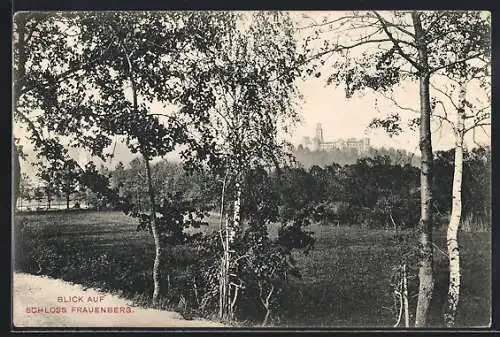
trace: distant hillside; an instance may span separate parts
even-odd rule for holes
[[[293,153],[297,161],[302,166],[307,169],[315,165],[322,167],[335,163],[336,163],[342,166],[356,163],[357,160],[362,158],[380,156],[388,156],[391,160],[392,164],[402,165],[411,164],[412,166],[419,167],[420,163],[420,157],[405,150],[390,148],[371,148],[365,153],[360,153],[354,149],[346,149],[342,150],[338,149],[334,149],[329,151],[311,151],[307,148],[298,148]]]

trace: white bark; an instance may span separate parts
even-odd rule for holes
[[[240,227],[240,223],[241,221],[240,217],[241,207],[241,186],[239,182],[236,182],[235,186],[236,192],[236,196],[234,202],[234,209],[233,222],[230,234],[230,242],[233,242],[235,236],[237,231]]]
[[[458,240],[458,232],[461,219],[462,207],[461,191],[462,183],[463,159],[463,133],[464,127],[465,87],[462,87],[460,94],[460,104],[457,112],[457,116],[455,134],[456,138],[455,147],[454,172],[452,192],[452,208],[447,233],[447,244],[449,260],[449,277],[448,300],[446,311],[444,315],[445,323],[447,327],[453,327],[455,323],[456,314],[460,290],[460,280],[461,276],[460,269],[460,260]]]
[[[408,294],[407,275],[406,269],[406,265],[407,264],[403,265],[403,301],[405,317],[405,327],[408,328],[410,327],[409,318],[409,313]]]
[[[271,285],[271,287],[266,297],[264,299],[262,291],[263,290],[263,286],[260,281],[259,283],[259,295],[261,302],[266,310],[266,313],[263,321],[261,325],[262,327],[266,326],[271,312],[270,301],[270,299],[273,294],[274,290],[275,290],[274,285]]]
[[[221,280],[220,291],[221,289],[220,300],[219,316],[222,320],[223,318],[232,319],[234,316],[234,309],[238,295],[238,287],[234,288],[233,297],[231,301],[231,284],[230,279],[231,257],[231,245],[234,241],[236,232],[240,225],[241,191],[240,183],[237,181],[235,185],[236,193],[235,199],[233,205],[233,220],[231,226],[227,220],[223,237],[223,248],[224,250],[221,268]]]
[[[229,277],[230,256],[229,247],[229,224],[226,218],[225,228],[221,230],[221,235],[223,250],[223,255],[221,259],[220,275],[219,284],[219,318],[222,319],[230,317],[230,310],[229,305],[230,300]]]
[[[158,228],[156,216],[156,210],[155,193],[153,189],[151,171],[149,157],[146,150],[141,147],[141,152],[145,161],[147,177],[148,189],[151,205],[151,231],[153,236],[155,248],[155,254],[152,275],[154,286],[152,298],[153,304],[157,304],[160,292],[160,278],[161,252],[162,251],[160,239],[160,234]],[[138,113],[138,97],[135,79],[133,75],[133,69],[131,61],[123,45],[121,44],[122,49],[128,65],[129,74],[129,78],[131,85],[134,111]]]
[[[420,253],[419,274],[419,286],[416,311],[415,316],[415,328],[425,327],[428,313],[433,293],[434,285],[432,239],[432,190],[433,154],[431,137],[430,119],[432,111],[430,103],[429,85],[430,74],[425,71],[420,71],[419,77],[420,113],[420,139],[419,146],[421,153],[421,170],[420,174],[421,216],[419,226],[419,249]],[[417,47],[419,64],[424,66],[424,70],[428,67],[428,61],[427,46],[424,40],[424,32],[419,12],[411,12],[412,19],[415,32],[415,42]]]
[[[394,327],[398,327],[401,321],[401,319],[403,311],[403,300],[402,293],[398,291],[395,291],[395,294],[398,296],[399,300],[399,310],[397,322],[392,326]],[[401,289],[401,286],[400,287]]]
[[[153,235],[154,239],[155,249],[155,256],[153,268],[153,276],[154,288],[152,298],[153,303],[157,305],[158,301],[160,290],[160,275],[159,270],[161,262],[161,247],[158,230],[157,231],[156,219],[153,219],[152,228]]]
[[[152,298],[152,303],[157,304],[160,292],[160,276],[161,254],[161,250],[160,234],[158,230],[156,215],[156,211],[155,196],[152,184],[152,180],[149,159],[146,155],[144,157],[146,165],[148,185],[148,192],[150,197],[151,205],[151,229],[153,236],[155,248],[155,255],[153,267],[153,280],[154,286]]]
[[[222,187],[221,198],[220,223],[220,234],[221,242],[223,249],[223,255],[221,259],[220,269],[219,276],[219,318],[222,319],[224,318],[224,313],[225,303],[227,303],[227,299],[226,295],[228,274],[227,268],[226,268],[228,256],[227,231],[227,221],[224,227],[224,204],[225,190],[226,180],[227,176],[225,176]]]
[[[239,182],[235,183],[236,195],[233,204],[233,220],[231,225],[226,217],[225,227],[222,229],[222,223],[223,210],[221,205],[221,239],[223,247],[223,255],[221,261],[219,277],[219,319],[232,319],[234,316],[234,309],[238,296],[239,287],[235,287],[232,296],[231,293],[231,286],[230,277],[231,255],[231,245],[234,240],[236,232],[240,225],[241,193],[241,186]],[[223,204],[226,178],[224,179],[221,201]]]

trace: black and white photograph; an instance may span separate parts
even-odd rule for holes
[[[12,17],[12,221],[11,225],[12,267],[11,329],[107,328],[304,329],[450,329],[491,328],[492,318],[491,77],[491,12],[478,10],[372,10],[260,10],[96,11],[18,11]]]

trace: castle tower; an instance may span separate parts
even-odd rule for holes
[[[314,150],[316,151],[320,151],[322,147],[323,142],[324,142],[322,126],[319,122],[316,126],[316,135],[314,139]]]
[[[316,128],[316,137],[319,142],[320,143],[324,143],[323,132],[322,126],[321,123],[317,123]]]
[[[363,137],[363,152],[368,152],[368,151],[370,147],[370,139],[365,137],[364,139]]]

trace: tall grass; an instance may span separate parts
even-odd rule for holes
[[[491,218],[487,219],[484,218],[486,217],[477,216],[473,216],[475,215],[469,213],[465,216],[462,217],[460,227],[462,231],[467,232],[487,232],[491,231]]]
[[[391,283],[391,268],[400,263],[401,251],[396,239],[410,235],[409,231],[398,232],[382,230],[365,229],[360,226],[338,226],[312,223],[307,229],[313,232],[316,238],[315,247],[307,255],[296,251],[293,256],[299,265],[302,274],[301,278],[290,277],[283,293],[279,316],[275,316],[271,322],[276,326],[301,327],[391,327],[395,321]],[[154,254],[153,243],[149,233],[136,231],[137,221],[118,212],[71,212],[22,215],[16,216],[15,231],[16,235],[15,266],[17,270],[35,274],[43,274],[118,293],[145,304],[152,291],[151,271]],[[491,286],[491,238],[489,233],[461,231],[460,238],[463,276],[457,323],[461,326],[485,326],[490,322]],[[446,256],[435,252],[436,288],[432,303],[430,322],[431,326],[442,326],[442,311],[446,297],[448,269]],[[162,268],[163,277],[182,277],[174,267],[188,263],[193,257],[186,249],[180,248],[169,252],[171,257]],[[446,232],[436,230],[434,237],[436,245],[446,251]],[[209,225],[200,230],[209,231],[218,230],[218,221],[215,215],[209,218]],[[176,299],[164,297],[161,307],[171,308]],[[271,236],[276,235],[279,225],[270,225]]]

